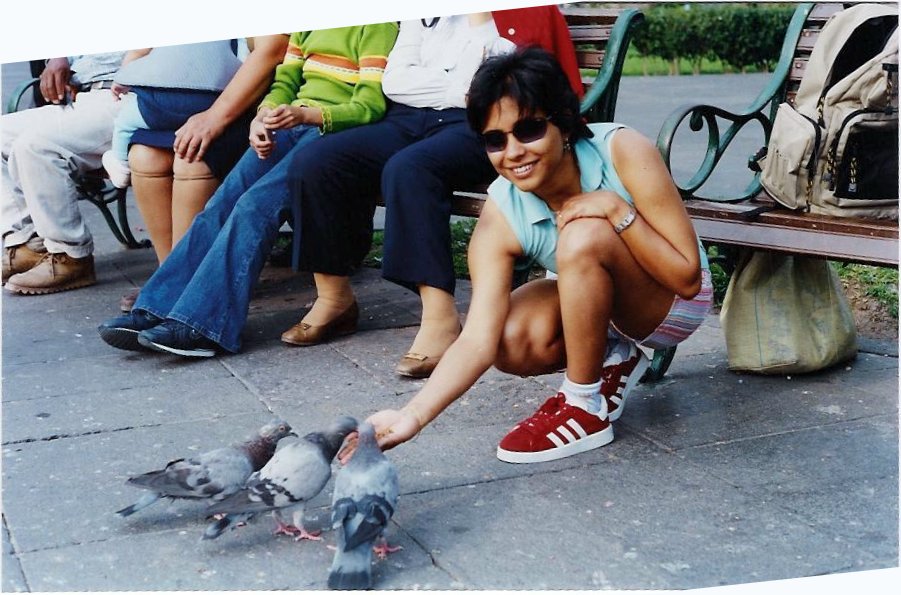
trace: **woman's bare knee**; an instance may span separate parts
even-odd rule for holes
[[[557,264],[562,267],[569,263],[581,261],[587,258],[600,259],[612,253],[622,241],[614,231],[608,220],[596,218],[584,218],[574,220],[568,223],[560,233],[556,252]]]
[[[173,165],[174,155],[172,151],[144,145],[132,145],[129,151],[129,166],[133,173],[147,177],[158,177],[171,176],[173,171]]]
[[[502,372],[518,375],[530,375],[539,374],[559,369],[564,352],[561,339],[553,337],[553,333],[547,328],[544,332],[524,322],[508,321],[504,329],[496,358],[495,367]]]

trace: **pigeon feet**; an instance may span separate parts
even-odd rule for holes
[[[305,539],[313,541],[322,541],[323,539],[321,536],[321,531],[312,532],[308,532],[304,529],[300,528],[298,533],[296,533],[294,538],[295,542],[300,541]]]
[[[373,551],[379,559],[386,559],[389,554],[394,553],[403,549],[403,546],[390,546],[386,541],[382,544],[373,546]]]
[[[320,537],[321,531],[313,532],[315,533],[307,532],[304,528],[279,522],[278,523],[273,535],[286,535],[293,536],[297,542],[298,541],[306,539],[316,541],[321,541],[323,537]]]

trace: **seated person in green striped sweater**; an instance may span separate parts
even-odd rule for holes
[[[387,109],[381,83],[388,55],[397,37],[398,25],[389,23],[292,33],[283,63],[276,68],[275,79],[250,126],[250,147],[167,258],[142,289],[131,313],[104,322],[98,329],[102,339],[116,348],[138,351],[151,350],[187,357],[211,357],[219,350],[238,352],[253,289],[286,214],[291,210],[291,195],[287,173],[295,159],[316,159],[315,143],[326,134],[380,120]]]

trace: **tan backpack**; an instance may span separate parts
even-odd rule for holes
[[[829,19],[817,39],[793,106],[787,103],[779,104],[765,155],[758,160],[763,187],[772,198],[789,208],[838,216],[898,219],[898,95],[897,85],[898,47],[898,11],[895,5],[862,4],[838,12]]]

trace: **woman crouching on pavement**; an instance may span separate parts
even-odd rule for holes
[[[707,261],[673,181],[654,145],[639,133],[615,122],[586,125],[579,113],[579,103],[557,61],[543,50],[533,48],[487,60],[472,79],[467,105],[468,122],[482,138],[489,158],[500,176],[492,185],[468,251],[473,294],[464,329],[422,389],[400,410],[382,410],[370,417],[385,449],[409,440],[475,383],[490,366],[521,377],[566,370],[562,386],[531,416],[514,427],[501,441],[496,455],[505,462],[526,463],[554,460],[606,445],[614,439],[611,422],[620,416],[626,395],[647,368],[647,358],[635,343],[652,350],[672,346],[687,338],[704,320],[713,296]],[[532,280],[510,293],[514,270],[531,267],[534,262],[557,274],[557,278]]]

